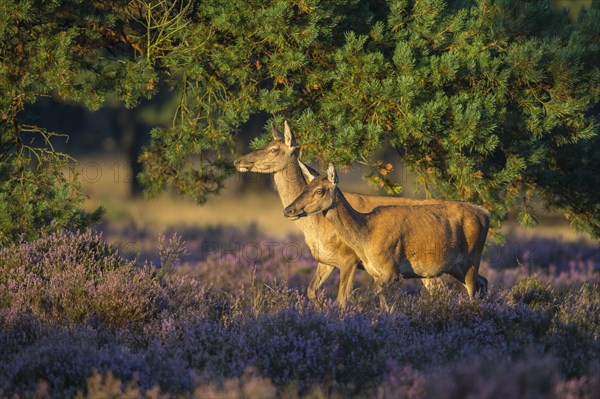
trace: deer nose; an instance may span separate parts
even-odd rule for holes
[[[306,212],[305,211],[296,209],[296,207],[292,205],[286,207],[283,212],[285,217],[290,220],[294,221],[299,219],[304,216],[306,216]]]
[[[242,172],[246,172],[250,171],[250,170],[254,164],[254,162],[243,161],[243,159],[242,158],[238,158],[233,162],[234,166],[238,171]]]
[[[293,207],[289,206],[285,208],[283,212],[285,217],[287,217],[291,216],[294,212],[295,211]]]

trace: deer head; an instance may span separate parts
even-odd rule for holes
[[[329,164],[327,176],[317,176],[301,162],[299,164],[308,183],[304,188],[301,193],[289,206],[284,209],[284,216],[291,220],[296,220],[300,218],[321,212],[325,212],[335,206],[338,178],[333,164]]]
[[[287,121],[284,122],[284,135],[273,125],[272,130],[273,140],[263,147],[247,154],[235,160],[234,165],[238,171],[243,172],[274,173],[282,171],[289,162],[296,161],[298,153],[298,147]]]

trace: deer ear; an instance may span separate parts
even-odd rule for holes
[[[302,161],[298,160],[299,165],[306,180],[308,184],[309,183],[316,177],[318,176],[318,173],[317,173],[305,164]]]
[[[288,124],[287,120],[285,121],[284,122],[284,133],[285,141],[286,145],[294,150],[297,146],[296,141],[294,137]]]
[[[277,140],[284,140],[284,137],[282,133],[276,128],[274,122],[272,125],[272,134],[274,139]]]
[[[337,185],[339,180],[334,166],[333,163],[330,163],[328,168],[327,173],[328,179],[332,184]]]

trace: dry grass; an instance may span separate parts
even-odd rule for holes
[[[232,225],[243,227],[254,224],[274,236],[279,237],[295,232],[293,224],[287,222],[282,215],[282,206],[274,190],[257,193],[247,193],[241,194],[236,190],[239,180],[235,176],[231,178],[220,196],[212,196],[201,206],[186,198],[170,193],[164,193],[155,199],[133,198],[129,197],[129,184],[131,176],[124,160],[119,158],[109,159],[93,159],[82,159],[77,169],[80,171],[85,193],[88,198],[85,204],[86,209],[92,210],[102,205],[106,210],[105,220],[110,224],[119,225],[134,224],[141,228],[160,231],[177,226],[203,228],[224,225]]]

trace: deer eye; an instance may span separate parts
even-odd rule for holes
[[[320,188],[316,190],[315,193],[319,195],[323,195],[324,191],[322,188]]]
[[[269,152],[274,154],[278,152],[279,150],[279,148],[277,147],[272,147],[269,151]]]

